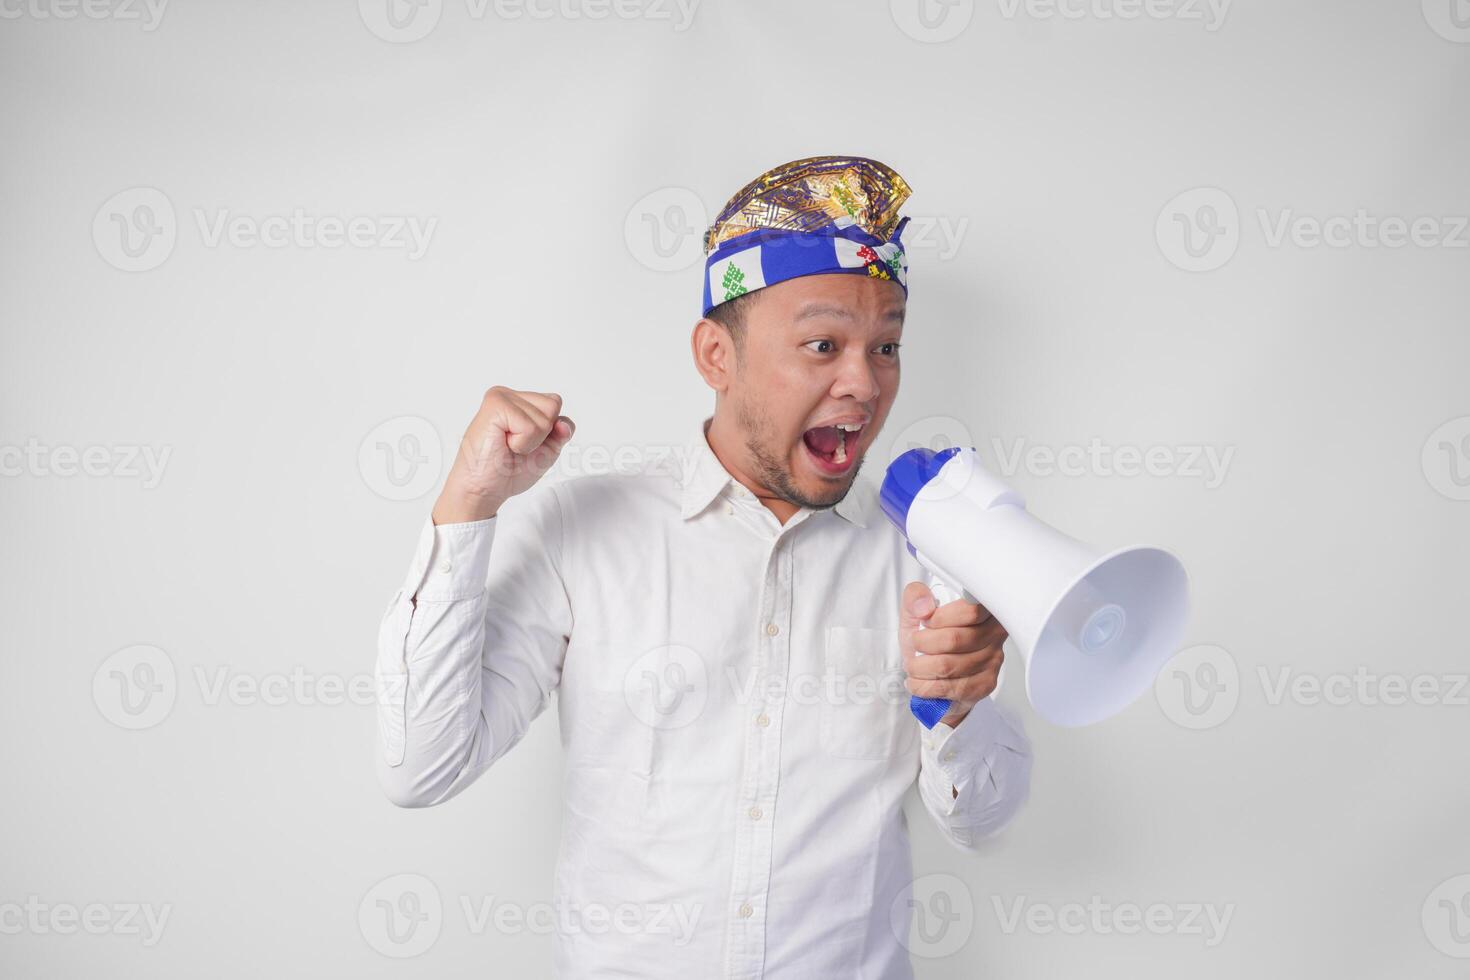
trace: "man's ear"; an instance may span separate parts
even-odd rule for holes
[[[709,387],[722,394],[732,382],[736,356],[733,337],[725,326],[705,316],[697,322],[692,332],[691,345],[695,366]]]

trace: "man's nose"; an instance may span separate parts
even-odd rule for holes
[[[865,351],[851,351],[843,359],[839,367],[839,373],[832,389],[832,395],[837,398],[850,397],[862,402],[868,402],[877,398],[880,389],[874,372]]]

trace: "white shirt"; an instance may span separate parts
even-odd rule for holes
[[[907,908],[891,926],[890,909],[912,877],[903,799],[916,780],[924,806],[950,841],[965,849],[1007,823],[1027,795],[1031,747],[1018,725],[987,699],[956,726],[924,730],[909,712],[897,631],[900,592],[923,572],[879,510],[874,486],[863,477],[833,510],[802,509],[783,524],[719,464],[701,428],[683,474],[600,475],[538,485],[484,522],[425,527],[408,575],[381,624],[378,655],[381,785],[400,806],[430,806],[451,799],[518,742],[557,691],[566,771],[562,846],[555,874],[556,901],[600,928],[557,928],[556,969],[564,977],[862,978],[870,980],[909,978]]]

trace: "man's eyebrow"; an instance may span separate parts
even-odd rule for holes
[[[821,316],[829,316],[850,321],[856,318],[848,308],[828,304],[812,303],[801,308],[794,317],[795,322]],[[904,322],[906,310],[902,307],[896,307],[887,311],[882,315],[884,319],[897,321],[900,325]]]
[[[793,320],[797,321],[822,316],[829,316],[849,320],[853,320],[854,316],[851,311],[843,307],[817,303],[813,303],[805,306],[798,311]]]

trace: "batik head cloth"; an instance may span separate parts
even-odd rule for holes
[[[821,156],[794,161],[770,170],[746,186],[726,204],[704,236],[706,254],[703,313],[730,299],[786,280],[815,274],[848,273],[895,281],[907,292],[907,261],[899,238],[908,220],[897,213],[912,191],[904,179],[888,166],[870,159],[844,156]]]

